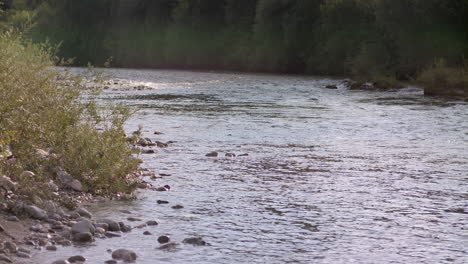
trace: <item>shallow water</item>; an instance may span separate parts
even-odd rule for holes
[[[138,229],[120,238],[98,240],[93,246],[61,248],[56,252],[38,253],[35,257],[39,263],[48,263],[59,258],[79,254],[89,259],[89,263],[101,263],[111,258],[106,249],[129,248],[139,255],[138,263],[380,263],[466,263],[468,238],[467,227],[468,214],[453,209],[468,209],[468,102],[424,97],[420,90],[412,88],[397,92],[347,91],[340,85],[338,90],[323,89],[328,84],[341,84],[341,80],[311,77],[140,70],[121,70],[110,70],[125,88],[142,85],[152,89],[146,90],[107,90],[103,96],[103,102],[119,102],[140,109],[127,126],[129,132],[142,125],[145,136],[155,140],[177,142],[166,149],[158,149],[157,155],[142,155],[144,166],[156,172],[172,175],[152,182],[157,186],[168,184],[173,188],[168,193],[142,191],[138,201],[95,205],[94,216],[124,220],[128,216],[118,211],[125,208],[144,220],[157,219],[160,223],[157,227],[147,228],[154,236],[142,236],[143,229]],[[158,251],[157,235],[167,234],[176,242],[190,236],[201,236],[211,245],[204,247],[182,245],[175,251]],[[249,153],[244,157],[228,158],[223,155],[228,152],[238,154]],[[222,154],[217,158],[204,157],[211,150]],[[157,205],[159,199],[171,201],[169,205]],[[186,207],[180,210],[170,209],[176,203]],[[153,131],[162,131],[164,135],[154,135]]]

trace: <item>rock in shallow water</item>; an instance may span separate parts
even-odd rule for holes
[[[120,260],[128,262],[134,262],[137,258],[137,254],[134,252],[130,250],[126,249],[117,249],[119,250],[115,250],[112,254],[112,258],[118,260]]]
[[[116,232],[121,231],[119,223],[113,220],[107,219],[101,219],[96,222],[101,223],[109,224],[108,225],[108,231],[112,231]]]
[[[81,262],[85,262],[86,260],[86,258],[80,255],[75,255],[77,256],[73,256],[69,258],[68,257],[68,261],[71,263]]]
[[[209,153],[208,153],[204,156],[209,157],[218,157],[218,152],[214,151]]]
[[[69,264],[71,263],[66,260],[58,260],[56,261],[55,261],[51,264]]]
[[[167,243],[171,240],[170,239],[169,237],[164,235],[165,236],[162,236],[158,237],[158,242],[162,244]]]
[[[192,238],[187,238],[183,240],[183,243],[197,246],[205,246],[206,244],[206,242],[200,237],[190,237]]]
[[[86,209],[81,207],[80,209],[79,207],[76,211],[80,216],[88,218],[92,218],[92,214],[87,210]]]

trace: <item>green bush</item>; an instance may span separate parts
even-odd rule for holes
[[[138,163],[132,156],[131,147],[127,144],[122,126],[130,115],[130,111],[124,107],[100,108],[93,100],[96,90],[90,88],[83,75],[75,75],[54,66],[58,60],[53,56],[54,50],[45,45],[34,44],[22,38],[20,34],[0,33],[0,149],[9,150],[18,159],[13,165],[0,159],[0,174],[5,174],[21,182],[19,175],[23,170],[29,170],[36,173],[34,181],[38,185],[55,177],[55,170],[60,167],[82,182],[87,191],[105,194],[120,191],[131,191],[131,186],[127,181],[128,175],[138,168]],[[46,150],[52,154],[50,158],[45,159],[36,153],[38,149]],[[38,192],[42,188],[35,188]]]
[[[461,96],[468,97],[468,71],[467,67],[463,68],[453,68],[445,66],[445,63],[438,62],[433,66],[423,71],[417,81],[424,87],[424,93],[427,95],[438,95],[457,96]]]

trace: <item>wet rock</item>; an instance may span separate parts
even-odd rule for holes
[[[169,202],[164,200],[157,200],[157,204],[169,204]]]
[[[162,135],[163,133],[158,131],[154,131],[154,133],[152,134],[158,135]]]
[[[339,88],[335,85],[326,85],[326,88],[329,89],[337,89]]]
[[[31,258],[31,255],[28,254],[23,252],[17,252],[16,255],[17,257],[22,258]]]
[[[141,219],[133,217],[128,217],[127,220],[132,222],[139,221],[143,221]]]
[[[128,225],[124,224],[126,223],[120,222],[119,221],[119,225],[122,232],[130,232],[132,228]]]
[[[121,213],[128,214],[132,214],[132,212],[128,210],[120,210]]]
[[[39,208],[35,206],[31,205],[32,206],[26,206],[25,209],[26,212],[31,218],[40,220],[44,220],[48,218],[46,211]]]
[[[232,153],[227,153],[226,152],[225,157],[236,157],[236,154]]]
[[[119,249],[112,252],[112,258],[118,260],[120,260],[128,262],[134,262],[137,258],[137,254],[134,252],[130,250],[124,249]]]
[[[185,207],[181,205],[176,205],[171,207],[173,209],[182,209]]]
[[[76,211],[80,216],[88,218],[92,218],[92,214],[87,210],[86,209],[81,207],[80,209],[79,207]]]
[[[166,148],[169,146],[167,145],[169,144],[165,143],[159,141],[155,141],[156,146],[160,148]]]
[[[238,157],[244,157],[249,156],[249,154],[246,153],[238,155]]]
[[[86,260],[86,258],[80,255],[75,255],[77,256],[73,256],[69,258],[68,257],[68,261],[71,263],[81,262],[85,262]]]
[[[71,263],[66,260],[57,260],[52,263],[53,264],[69,264]]]
[[[89,233],[78,233],[73,235],[73,241],[81,243],[84,243],[93,241],[93,236],[92,234],[88,232]]]
[[[117,233],[113,232],[107,231],[104,235],[109,238],[117,237],[121,237],[121,235]]]
[[[162,235],[164,236],[159,236],[157,240],[158,242],[162,244],[167,243],[171,240],[170,239],[168,236]]]
[[[149,226],[154,226],[158,225],[158,222],[153,220],[149,220],[151,221],[147,221],[146,224]]]
[[[117,261],[113,260],[108,260],[103,263],[107,264],[117,264]]]
[[[19,249],[18,247],[18,252],[26,253],[27,254],[31,254],[31,251],[27,249],[20,247]]]
[[[140,229],[145,227],[148,225],[145,223],[143,224],[141,224],[134,227],[135,228]]]
[[[90,220],[86,219],[84,219],[79,222],[73,225],[71,230],[72,234],[81,233],[89,233],[94,234],[95,232],[95,227]]]
[[[46,247],[46,250],[51,251],[57,251],[57,247],[54,245],[50,245]]]
[[[106,230],[100,227],[97,227],[95,231],[95,234],[103,234],[107,231]]]
[[[168,250],[168,251],[176,249],[180,244],[176,242],[169,242],[171,243],[167,243],[159,247],[160,250]]]
[[[13,261],[9,258],[3,254],[0,254],[0,261],[8,263],[13,263]]]
[[[213,151],[213,152],[208,153],[204,156],[209,157],[218,157],[218,152]]]
[[[116,232],[121,231],[119,223],[113,220],[107,219],[101,219],[96,222],[100,223],[104,223],[108,225],[108,230],[111,231]]]
[[[145,146],[149,146],[153,143],[151,141],[144,138],[140,138],[137,142],[136,144],[140,146],[147,147]]]
[[[172,175],[170,174],[162,173],[158,174],[162,177],[167,177]]]
[[[183,243],[197,246],[205,246],[206,244],[206,242],[200,237],[190,237],[192,238],[187,238],[183,240]]]
[[[152,233],[148,231],[146,231],[142,233],[144,234],[142,235],[152,235]]]

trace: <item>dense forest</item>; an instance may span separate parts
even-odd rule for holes
[[[60,56],[67,58],[75,58],[75,64],[82,65],[89,63],[101,65],[111,57],[113,66],[194,69],[203,69],[359,76],[366,78],[374,76],[385,76],[400,80],[410,80],[435,64],[458,68],[466,67],[468,48],[468,1],[464,0],[133,0],[4,0],[2,17],[3,25],[18,26],[27,21],[35,24],[27,33],[36,41],[49,41],[53,44],[60,44]]]

